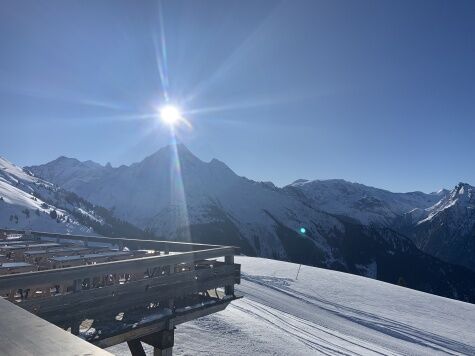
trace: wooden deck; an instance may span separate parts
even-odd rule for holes
[[[79,355],[102,356],[113,355],[105,351],[38,317],[0,298],[0,352],[2,356],[16,356],[20,355],[25,356],[50,355]]]
[[[240,265],[234,263],[234,255],[239,251],[235,247],[161,241],[66,235],[37,232],[30,232],[24,235],[24,244],[20,240],[0,242],[0,246],[13,247],[11,256],[17,263],[20,256],[30,263],[35,260],[36,271],[11,274],[0,276],[0,295],[22,308],[100,347],[107,347],[127,341],[133,355],[142,355],[140,340],[170,355],[173,344],[173,331],[176,325],[222,310],[233,300],[237,298],[234,294],[234,284],[240,283]],[[13,231],[0,230],[8,234]]]

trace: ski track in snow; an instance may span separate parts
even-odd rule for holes
[[[294,279],[299,265],[259,258],[237,257],[236,262],[242,264],[242,281],[236,292],[245,298],[233,302],[226,310],[177,327],[174,354],[181,355],[391,355],[475,355],[475,305],[460,302],[348,274],[311,267],[302,266],[298,280]],[[126,345],[122,344],[108,350],[119,355],[129,355]],[[152,354],[152,348],[145,346],[147,354]]]

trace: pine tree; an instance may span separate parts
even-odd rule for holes
[[[26,208],[21,212],[25,214],[26,218],[29,218],[30,217],[30,213],[29,209]]]
[[[54,210],[50,211],[50,217],[53,219],[57,219],[58,215],[56,211],[57,210]]]

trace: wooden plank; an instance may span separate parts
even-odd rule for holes
[[[77,235],[71,235],[45,232],[31,231],[31,236],[57,238],[95,242],[115,244],[119,244],[122,243],[126,245],[128,244],[134,249],[155,249],[164,250],[168,247],[171,251],[184,252],[192,250],[202,250],[212,248],[223,247],[219,245],[203,244],[183,242],[179,242],[158,240],[148,240],[112,237]],[[26,232],[22,230],[12,230],[0,229],[0,231],[11,233],[18,233],[23,234]]]
[[[19,305],[28,310],[37,310],[40,312],[45,312],[65,307],[72,306],[92,300],[96,301],[102,298],[112,298],[113,295],[118,297],[128,293],[141,293],[146,291],[151,288],[166,286],[170,287],[177,284],[186,283],[192,283],[199,284],[202,280],[206,280],[210,278],[218,278],[233,275],[235,281],[239,281],[240,277],[240,265],[220,265],[213,268],[182,272],[171,275],[162,275],[157,277],[144,279],[123,284],[117,284],[106,287],[96,288],[88,290],[82,290],[76,293],[33,299],[27,299],[20,302]]]
[[[231,255],[235,253],[235,247],[222,247],[199,251],[194,251],[171,255],[165,255],[146,257],[110,262],[106,262],[98,264],[72,267],[54,270],[50,270],[18,274],[14,276],[9,275],[0,277],[0,291],[17,288],[26,288],[30,285],[40,284],[44,284],[52,282],[56,283],[82,278],[92,278],[100,274],[106,274],[122,272],[127,272],[132,269],[142,268],[144,269],[182,263],[189,263],[210,258],[215,258],[227,255]]]
[[[100,356],[113,355],[97,347],[26,311],[18,307],[7,301],[0,299],[0,348],[2,356],[15,356],[22,355],[26,356],[41,355],[81,355]]]
[[[54,323],[62,323],[69,320],[92,318],[100,318],[101,313],[109,313],[113,311],[119,313],[131,308],[136,308],[147,304],[154,301],[183,297],[198,292],[221,287],[231,283],[235,277],[233,274],[218,278],[212,278],[197,284],[193,284],[187,283],[166,285],[148,289],[146,292],[138,293],[130,292],[125,294],[121,294],[113,297],[87,301],[83,303],[77,303],[73,306],[69,305],[62,309],[61,308],[43,313],[39,311],[38,315],[47,320]]]
[[[131,339],[139,339],[148,335],[167,329],[170,322],[171,322],[175,325],[181,324],[198,318],[204,316],[224,310],[233,299],[231,299],[217,301],[215,304],[207,306],[206,308],[198,308],[189,310],[176,317],[171,320],[165,319],[156,321],[152,323],[141,326],[141,325],[138,326],[129,330],[123,331],[118,334],[108,336],[102,339],[94,340],[90,341],[95,345],[104,348],[110,347],[124,342]]]

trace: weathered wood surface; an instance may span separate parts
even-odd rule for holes
[[[234,264],[234,256],[240,250],[236,247],[162,241],[129,239],[89,236],[77,236],[49,233],[29,232],[29,237],[44,242],[42,248],[56,245],[55,243],[80,245],[90,247],[107,246],[122,249],[165,251],[165,254],[143,257],[137,257],[138,252],[130,251],[132,259],[104,262],[94,264],[24,273],[14,275],[0,276],[0,292],[20,307],[33,312],[39,316],[66,329],[70,326],[73,333],[79,333],[79,325],[84,321],[91,321],[95,329],[100,331],[88,340],[104,347],[130,340],[169,328],[174,325],[222,310],[235,298],[233,285],[240,282],[240,265]],[[213,296],[211,291],[224,286],[225,297]],[[217,258],[224,258],[224,262],[217,262]],[[42,250],[39,255],[50,252]],[[149,321],[148,316],[153,316],[153,321]],[[60,261],[68,258],[58,257]],[[48,240],[53,243],[44,245]],[[177,252],[172,254],[167,251]]]
[[[149,240],[111,237],[93,236],[71,235],[54,233],[31,231],[31,236],[36,237],[49,237],[62,239],[75,240],[90,242],[107,243],[115,245],[119,245],[122,244],[132,249],[155,249],[164,251],[167,250],[179,252],[210,249],[224,246],[216,245],[195,243],[153,240]],[[25,234],[25,230],[10,230],[0,229],[1,232]]]
[[[181,312],[172,319],[174,320],[163,319],[144,325],[138,325],[135,327],[125,331],[96,340],[91,340],[90,342],[100,347],[105,348],[119,344],[129,340],[137,339],[168,329],[171,321],[175,325],[177,325],[211,314],[224,310],[228,306],[230,302],[236,298],[218,301],[214,304],[201,307]]]
[[[3,356],[16,356],[20,355],[24,356],[43,355],[79,355],[100,356],[113,355],[85,341],[38,317],[0,298],[0,354]]]
[[[118,312],[125,310],[131,306],[139,306],[144,303],[171,298],[178,298],[191,294],[212,289],[239,282],[239,265],[220,266],[215,269],[177,273],[177,274],[131,282],[123,285],[115,285],[107,287],[81,291],[76,293],[38,299],[27,299],[18,304],[22,307],[52,322],[60,323],[66,320],[74,320],[81,317],[85,318],[116,310]]]
[[[54,281],[57,283],[78,279],[91,278],[101,274],[107,274],[121,272],[127,272],[134,269],[141,268],[145,269],[182,263],[191,263],[201,260],[235,254],[236,248],[232,247],[221,247],[200,251],[193,251],[172,255],[163,255],[110,262],[106,262],[98,264],[64,268],[62,269],[50,270],[3,276],[0,277],[0,291],[4,291],[13,288],[26,288],[32,285],[46,284]]]
[[[90,301],[86,303],[81,303],[73,307],[65,309],[60,313],[53,311],[46,313],[40,315],[50,322],[61,324],[68,321],[77,319],[96,318],[101,318],[103,313],[109,314],[114,311],[118,312],[133,308],[143,307],[152,302],[172,298],[176,296],[184,297],[202,290],[212,289],[232,282],[234,276],[212,279],[201,283],[199,287],[193,285],[163,286],[151,289],[145,293],[130,293],[121,295],[117,297],[105,299],[97,301]]]

